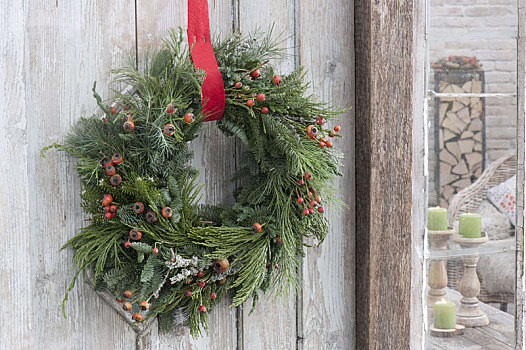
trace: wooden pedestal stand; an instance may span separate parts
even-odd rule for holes
[[[433,309],[433,305],[437,302],[446,299],[446,289],[448,281],[447,278],[446,259],[442,258],[437,259],[432,259],[428,276],[428,284],[429,288],[427,299],[427,304],[429,309],[429,313],[431,316]],[[428,230],[428,237],[430,244],[430,251],[447,250],[447,244],[454,232],[454,229],[447,229],[449,230],[440,231]]]
[[[488,317],[482,311],[479,305],[479,301],[477,297],[480,291],[480,283],[477,275],[476,268],[479,257],[478,253],[462,256],[464,267],[463,275],[459,286],[459,290],[462,295],[460,302],[460,306],[457,312],[457,323],[466,327],[477,327],[489,325]],[[464,249],[474,249],[488,241],[487,233],[482,232],[482,238],[465,238],[458,235],[454,235],[453,240],[459,244]]]

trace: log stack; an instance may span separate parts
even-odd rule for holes
[[[453,195],[474,182],[481,174],[485,165],[484,108],[483,97],[441,97],[436,100],[437,111],[435,121],[435,139],[439,141],[434,145],[437,156],[437,170],[436,168],[438,199],[439,205],[447,208]],[[436,72],[435,80],[439,92],[456,94],[469,93],[480,93],[484,91],[482,71],[471,72],[451,71],[446,73]]]

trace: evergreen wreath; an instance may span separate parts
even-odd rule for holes
[[[238,306],[251,296],[256,304],[260,293],[271,290],[277,294],[290,292],[299,285],[298,268],[305,244],[302,238],[314,236],[322,242],[328,232],[328,221],[323,213],[327,203],[335,201],[335,189],[330,185],[335,176],[342,175],[339,169],[341,156],[332,146],[331,138],[339,136],[340,127],[324,128],[325,123],[345,111],[316,101],[307,92],[302,67],[285,76],[276,75],[267,60],[284,56],[269,33],[259,38],[257,33],[246,36],[238,34],[214,43],[214,50],[225,87],[226,104],[223,118],[216,123],[224,133],[242,141],[246,149],[235,175],[235,204],[199,205],[201,186],[196,182],[197,171],[188,165],[192,155],[187,143],[196,138],[206,115],[202,115],[201,90],[204,74],[195,69],[181,31],[173,31],[160,50],[151,55],[143,72],[132,66],[114,71],[114,83],[123,83],[131,87],[123,92],[115,91],[117,104],[107,105],[93,88],[93,94],[104,116],[82,117],[62,144],[54,144],[44,149],[55,148],[77,157],[76,168],[84,188],[81,194],[83,211],[91,217],[90,223],[61,248],[74,248],[74,277],[66,293],[62,307],[80,274],[92,269],[95,288],[110,290],[137,322],[159,315],[163,329],[173,327],[175,311],[183,312],[193,335],[207,328],[207,313],[229,290],[233,290],[232,305]]]

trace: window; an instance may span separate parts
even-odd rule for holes
[[[425,115],[427,127],[428,214],[426,236],[426,301],[427,316],[425,349],[465,349],[480,348],[513,349],[517,342],[522,342],[522,284],[524,173],[524,4],[519,0],[488,0],[482,1],[430,0],[427,5],[426,42],[427,65],[426,69],[427,107]]]

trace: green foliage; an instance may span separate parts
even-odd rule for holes
[[[125,290],[135,291],[131,300],[137,313],[139,301],[148,300],[151,306],[145,318],[160,316],[163,329],[173,327],[174,313],[183,313],[194,336],[207,329],[208,314],[198,311],[204,305],[209,312],[229,290],[233,290],[233,305],[239,305],[252,296],[256,304],[260,294],[271,290],[277,293],[287,293],[298,286],[298,268],[304,245],[303,238],[313,236],[322,241],[328,232],[328,222],[322,214],[303,215],[302,211],[317,194],[325,205],[336,192],[330,185],[335,176],[340,176],[340,155],[332,147],[319,147],[333,133],[315,118],[329,122],[344,111],[316,101],[308,92],[309,85],[301,68],[283,77],[280,84],[273,83],[274,70],[266,61],[283,55],[270,34],[262,37],[236,35],[215,43],[215,51],[225,85],[226,103],[224,117],[216,124],[226,135],[238,138],[247,148],[233,179],[237,187],[234,193],[236,204],[200,205],[202,187],[197,181],[197,171],[188,165],[193,156],[187,142],[197,137],[203,118],[201,106],[201,88],[204,76],[194,68],[180,32],[172,31],[164,46],[147,61],[143,72],[132,66],[114,71],[114,83],[132,86],[122,92],[115,91],[118,109],[114,113],[93,87],[94,96],[105,117],[83,117],[72,129],[62,145],[54,144],[44,149],[43,154],[50,148],[67,152],[77,158],[76,168],[83,185],[82,208],[91,218],[90,224],[63,246],[75,249],[73,265],[76,272],[64,301],[80,273],[93,268],[98,288],[106,287],[119,299]],[[116,187],[110,183],[104,164],[114,154],[122,155],[123,162],[113,165],[123,181]],[[109,220],[100,199],[110,193],[117,208],[116,216]],[[229,270],[218,273],[213,271],[213,259],[228,259]],[[132,229],[140,230],[142,237],[125,248]],[[255,101],[254,108],[245,103],[259,94],[265,94],[265,99]],[[306,130],[312,124],[319,129],[318,135],[311,138]],[[122,126],[127,121],[134,121],[134,131],[126,132]],[[193,113],[196,121],[189,124],[183,120],[186,113]],[[143,203],[145,209],[141,214],[134,211],[135,202]],[[164,134],[165,124],[173,124],[173,135]],[[169,218],[162,215],[164,207],[170,207],[173,213]],[[154,222],[146,220],[151,210],[159,219]],[[262,232],[253,232],[253,223],[261,223]],[[257,68],[261,77],[254,78],[248,75]],[[303,204],[296,203],[299,196],[306,200]],[[305,173],[312,173],[312,179],[305,179]],[[217,294],[217,299],[209,298],[211,292]],[[262,113],[263,106],[269,109],[269,113]],[[202,277],[196,278],[198,271],[204,272]],[[198,281],[205,281],[205,286],[198,286]],[[186,296],[187,289],[193,293],[191,297]]]

